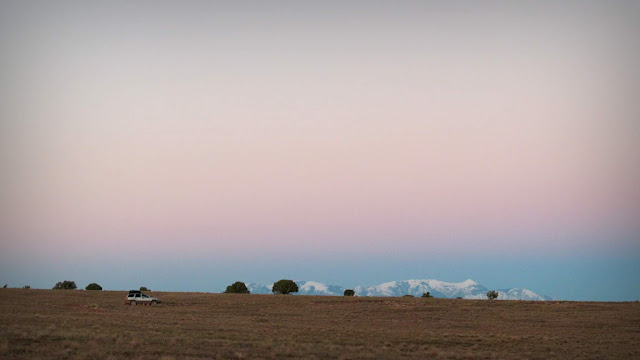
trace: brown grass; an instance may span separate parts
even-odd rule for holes
[[[281,358],[336,359],[398,359],[517,359],[603,359],[640,358],[640,303],[543,302],[462,300],[410,298],[386,298],[250,295],[192,293],[151,293],[166,303],[155,306],[124,306],[125,292],[49,290],[0,289],[0,358],[157,359],[214,358],[228,359]]]

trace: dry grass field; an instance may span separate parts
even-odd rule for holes
[[[125,292],[95,291],[0,289],[0,357],[11,359],[53,358],[106,359],[267,358],[349,359],[354,358],[389,359],[549,359],[603,359],[640,358],[640,303],[542,302],[459,300],[411,298],[386,298],[252,295],[150,292],[165,302],[156,306],[124,306]]]

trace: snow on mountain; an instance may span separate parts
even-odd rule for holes
[[[429,279],[417,280],[395,281],[375,286],[359,286],[354,289],[356,293],[361,296],[400,296],[407,295],[420,296],[424,293],[429,292],[432,296],[442,298],[469,297],[481,293],[485,294],[487,289],[472,280],[467,280],[460,283],[449,283],[437,280]]]
[[[342,296],[344,292],[344,287],[332,285],[327,285],[323,283],[312,281],[295,281],[298,286],[299,290],[296,294],[299,295],[315,295],[338,296]],[[258,283],[247,283],[246,285],[251,294],[272,294],[273,283],[266,286]]]
[[[470,279],[459,283],[450,283],[432,279],[426,279],[422,280],[415,280],[395,281],[382,284],[375,286],[359,286],[354,289],[357,295],[362,296],[400,296],[407,295],[420,296],[424,293],[429,292],[433,297],[447,298],[486,299],[487,288]],[[552,300],[547,296],[537,294],[527,289],[516,288],[499,290],[499,295],[498,299],[509,300]]]
[[[261,284],[255,283],[246,283],[247,288],[250,292],[252,294],[272,294],[272,288],[273,284],[271,284],[267,286]]]
[[[531,291],[527,289],[521,288],[513,288],[509,289],[496,290],[499,292],[498,300],[519,300],[542,301],[547,301],[554,300],[550,297],[545,295],[540,295]]]
[[[299,290],[296,294],[301,295],[318,295],[339,296],[343,296],[345,288],[340,286],[332,285],[327,285],[323,283],[312,281],[295,281],[298,286]]]
[[[423,279],[421,280],[414,280],[394,281],[372,286],[358,286],[353,288],[357,296],[399,297],[405,295],[412,295],[418,297],[427,292],[438,298],[454,298],[461,297],[465,299],[487,299],[486,293],[489,289],[470,279],[457,283],[452,283],[431,279]],[[294,294],[304,295],[342,296],[346,288],[336,285],[329,285],[314,281],[296,281],[299,291]],[[499,293],[498,300],[534,300],[539,301],[552,300],[552,298],[544,295],[540,295],[524,288],[497,289]],[[252,294],[271,294],[273,284],[265,285],[254,283],[246,283],[247,287]]]

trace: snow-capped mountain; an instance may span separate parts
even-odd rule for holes
[[[420,296],[424,293],[429,292],[433,297],[452,298],[460,297],[466,299],[487,299],[486,293],[489,289],[470,279],[459,283],[451,283],[430,279],[426,280],[417,280],[395,281],[375,286],[359,286],[354,289],[357,295],[364,296],[398,296],[407,295]],[[551,297],[537,294],[527,289],[519,288],[504,289],[497,290],[499,294],[498,300],[552,300]]]
[[[412,295],[418,297],[427,292],[438,298],[455,298],[460,297],[466,299],[487,299],[486,293],[489,289],[470,279],[457,283],[452,283],[431,279],[415,280],[394,281],[372,286],[357,286],[353,288],[357,296],[397,297],[407,295]],[[346,288],[336,285],[330,285],[313,281],[296,281],[299,291],[295,294],[302,295],[317,295],[342,296]],[[538,294],[523,288],[498,289],[498,300],[553,300],[548,296]],[[271,294],[273,284],[265,285],[254,283],[246,283],[247,287],[252,294]]]
[[[396,281],[390,282],[375,286],[359,286],[354,289],[357,295],[364,296],[400,296],[407,295],[420,296],[424,293],[429,292],[433,297],[450,298],[462,297],[465,298],[472,298],[472,296],[481,294],[486,298],[487,289],[470,279],[460,283],[449,283],[436,280],[428,279],[426,280],[416,280]]]
[[[252,294],[272,294],[272,288],[273,284],[266,286],[262,284],[254,283],[246,283],[247,288],[250,292]]]
[[[345,288],[335,285],[327,285],[319,282],[309,281],[295,281],[298,286],[299,290],[297,294],[302,295],[318,295],[343,296]]]
[[[545,295],[540,295],[531,291],[527,289],[521,288],[513,288],[507,289],[497,290],[499,294],[497,299],[502,300],[521,300],[544,301],[549,301],[554,299],[550,297]]]
[[[344,287],[333,285],[327,285],[323,283],[312,281],[295,281],[298,286],[299,290],[296,294],[299,295],[317,295],[340,296],[344,294]],[[272,294],[272,290],[273,284],[265,285],[254,283],[247,283],[246,285],[251,294]]]

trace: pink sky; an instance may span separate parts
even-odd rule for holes
[[[362,14],[349,8],[345,19],[330,10],[294,8],[290,15],[258,15],[235,8],[211,12],[209,19],[194,9],[176,13],[161,7],[148,13],[134,6],[131,10],[139,19],[112,9],[93,13],[80,6],[68,12],[11,9],[18,19],[0,25],[17,35],[3,47],[11,49],[2,71],[9,79],[3,86],[3,158],[3,247],[15,254],[72,248],[81,252],[152,248],[158,254],[216,252],[233,250],[295,247],[299,252],[365,249],[373,254],[398,249],[489,253],[501,249],[524,252],[533,249],[570,252],[577,247],[599,248],[604,243],[624,250],[630,240],[585,236],[637,229],[635,214],[640,214],[640,176],[637,113],[630,102],[625,68],[639,53],[624,40],[633,23],[617,13],[614,27],[611,13],[592,7],[554,18],[549,12],[510,8],[504,13],[478,9],[468,12],[446,7],[441,12],[419,8],[374,9]]]

